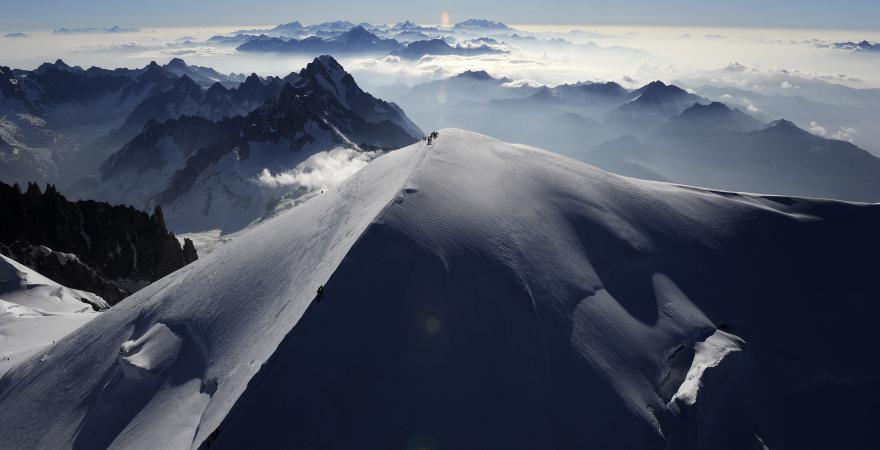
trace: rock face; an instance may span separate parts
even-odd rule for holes
[[[105,161],[100,168],[101,180],[77,193],[82,197],[115,203],[131,204],[140,209],[151,210],[157,205],[164,205],[169,227],[177,232],[201,231],[207,229],[220,229],[226,232],[237,231],[270,212],[286,195],[302,195],[298,186],[273,185],[259,182],[264,173],[280,173],[293,170],[316,154],[340,148],[350,149],[362,155],[393,150],[417,142],[423,133],[396,104],[379,99],[364,91],[334,58],[325,55],[316,58],[297,74],[286,76],[280,92],[246,115],[229,117],[214,121],[204,117],[186,115],[160,123],[150,120],[141,132]],[[259,81],[255,78],[241,86],[238,90],[260,89]],[[303,192],[316,189],[308,186]]]
[[[150,120],[163,121],[183,115],[198,115],[216,120],[226,117],[246,114],[277,94],[284,83],[279,79],[235,74],[225,75],[206,67],[188,65],[176,57],[163,67],[153,61],[145,67],[132,69],[113,69],[72,67],[59,60],[29,71],[0,66],[0,125],[3,129],[0,144],[0,179],[8,183],[50,183],[66,186],[94,173],[103,161],[141,131]],[[69,196],[75,192],[65,191]]]
[[[70,202],[50,184],[42,193],[36,184],[29,184],[26,191],[22,192],[19,186],[0,183],[0,208],[5,218],[0,223],[0,252],[70,287],[91,291],[114,303],[143,286],[164,276],[197,259],[197,254],[191,242],[185,242],[183,248],[174,235],[166,229],[162,208],[157,206],[152,216],[130,207],[91,201]]]

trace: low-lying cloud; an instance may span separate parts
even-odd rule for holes
[[[372,160],[379,156],[382,152],[365,152],[347,148],[339,148],[328,151],[320,152],[313,155],[293,169],[272,174],[270,170],[264,168],[257,180],[261,185],[271,187],[303,187],[310,191],[327,189],[343,181],[364,167]]]

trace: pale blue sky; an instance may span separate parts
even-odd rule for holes
[[[510,23],[549,24],[604,24],[777,27],[830,28],[880,30],[880,0],[667,0],[663,1],[643,0],[488,0],[484,1],[446,0],[338,0],[326,1],[250,0],[32,0],[22,1],[0,0],[0,30],[5,31],[64,27],[145,26],[268,24],[294,20],[310,23],[335,19],[387,23],[408,19],[426,23],[438,21],[441,12],[449,12],[453,21],[474,17],[489,18]]]

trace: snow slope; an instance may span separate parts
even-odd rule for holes
[[[16,364],[24,360],[97,316],[96,309],[101,310],[109,307],[101,297],[87,292],[66,288],[5,256],[0,255],[0,376]]]
[[[381,156],[341,184],[250,229],[190,265],[144,289],[0,378],[0,444],[12,448],[717,448],[865,448],[871,442],[880,392],[873,332],[878,315],[876,279],[880,278],[880,206],[743,195],[628,179],[550,153],[459,130],[443,130],[431,146],[421,143]],[[326,286],[320,303],[313,303],[319,285]]]

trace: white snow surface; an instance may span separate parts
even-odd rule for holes
[[[698,342],[694,347],[695,354],[690,367],[683,381],[671,401],[682,401],[688,405],[695,405],[701,384],[701,378],[706,370],[717,366],[731,352],[741,351],[742,340],[735,336],[720,330],[716,331],[704,341]]]
[[[0,254],[0,298],[8,302],[34,310],[39,310],[48,313],[76,313],[93,311],[91,304],[97,305],[99,309],[107,309],[109,306],[101,297],[91,293],[65,287],[8,257]]]
[[[104,309],[108,307],[107,303],[100,297],[94,294],[64,287],[29,268],[3,255],[0,255],[0,376],[17,364],[40,351],[97,316],[91,304]]]
[[[379,157],[344,182],[245,231],[188,266],[148,286],[0,378],[0,443],[7,448],[317,448],[746,448],[760,438],[770,448],[815,448],[827,442],[850,448],[870,435],[879,383],[872,333],[877,315],[878,206],[733,194],[624,178],[552,153],[460,130],[443,130],[430,147],[423,142]],[[673,411],[667,404],[680,391],[694,392],[693,402]],[[699,398],[687,383],[701,366]],[[320,303],[312,302],[320,285],[326,286]],[[705,371],[726,352],[722,365]],[[749,344],[731,353],[738,339]]]

